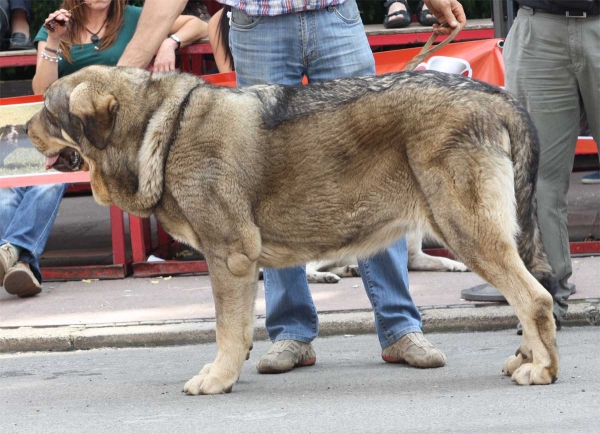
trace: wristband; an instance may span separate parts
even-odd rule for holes
[[[172,34],[168,37],[176,42],[177,42],[177,49],[179,49],[181,44],[181,40],[176,34]]]

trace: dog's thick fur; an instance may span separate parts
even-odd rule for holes
[[[523,341],[516,354],[507,360],[503,369],[519,384],[549,384],[557,378],[558,363],[551,293],[557,285],[540,241],[534,197],[538,159],[538,139],[527,112],[501,89],[463,77],[433,72],[410,72],[321,83],[298,88],[267,86],[233,89],[210,86],[195,76],[173,73],[155,74],[135,69],[92,66],[56,81],[46,92],[45,107],[28,122],[29,135],[37,149],[50,158],[70,147],[79,150],[90,167],[93,195],[101,204],[112,204],[141,217],[154,213],[170,235],[203,252],[208,262],[216,306],[218,355],[183,387],[189,395],[230,392],[252,345],[254,304],[259,266],[285,267],[323,258],[373,255],[413,229],[429,230],[471,269],[502,292],[523,324]]]

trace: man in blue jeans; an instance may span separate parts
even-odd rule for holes
[[[282,1],[218,0],[232,6],[230,37],[230,46],[236,69],[238,87],[265,84],[300,85],[303,75],[312,83],[336,79],[375,75],[375,64],[355,0]],[[374,309],[376,328],[383,351],[382,358],[387,362],[399,362],[422,368],[444,367],[446,356],[425,339],[421,331],[421,317],[408,291],[407,250],[406,240],[403,239],[371,258],[359,261],[359,266],[367,294]],[[283,373],[296,367],[315,364],[316,356],[311,344],[318,334],[318,317],[307,283],[305,266],[298,266],[293,268],[264,270],[266,305],[266,327],[274,346],[258,361],[257,368],[260,373]]]
[[[287,1],[231,0],[219,0],[233,7],[231,19],[230,44],[236,68],[238,86],[269,84],[300,85],[304,74],[312,82],[376,74],[374,62],[355,0],[291,0]],[[445,363],[446,357],[423,337],[421,330],[421,317],[408,292],[407,253],[406,241],[403,239],[381,253],[359,263],[366,290],[375,311],[377,333],[383,349],[382,358],[388,362],[406,363],[423,368],[442,367]],[[282,373],[299,366],[313,365],[317,359],[310,343],[318,335],[318,318],[307,283],[304,266],[277,270],[265,269],[266,324],[273,346],[259,361],[257,367],[260,373]],[[136,35],[118,64],[144,67],[150,59],[149,52],[158,39],[139,25]],[[428,0],[429,10],[442,22],[448,22],[454,27],[465,24],[464,10],[457,0]],[[160,2],[148,0],[139,23],[149,22],[159,17]],[[448,29],[439,29],[439,33],[448,33]],[[162,30],[155,27],[153,31],[160,34]]]
[[[66,183],[28,187],[6,188],[0,189],[0,286],[4,286],[7,292],[22,297],[28,297],[33,296],[41,292],[41,275],[39,259],[47,241],[58,211],[59,206],[67,187]]]

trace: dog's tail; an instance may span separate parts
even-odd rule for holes
[[[540,149],[539,139],[534,125],[529,114],[524,107],[511,97],[513,108],[511,115],[506,117],[506,125],[510,140],[510,147],[514,170],[514,184],[516,198],[518,223],[521,231],[518,240],[518,247],[519,253],[526,267],[532,274],[548,291],[554,298],[558,290],[558,284],[544,249],[538,224],[537,211],[536,189]],[[514,110],[518,111],[518,116],[514,115]]]

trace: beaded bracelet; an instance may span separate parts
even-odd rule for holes
[[[41,56],[42,58],[51,62],[55,62],[58,63],[63,58],[59,55],[61,54],[61,49],[57,50],[57,56],[51,56],[47,55],[44,51],[41,52]]]

